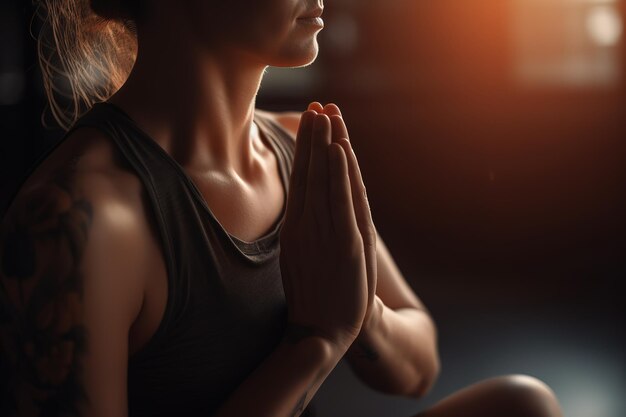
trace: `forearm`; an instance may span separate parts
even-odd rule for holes
[[[412,308],[395,310],[389,308],[380,301],[380,313],[368,328],[364,328],[347,353],[346,357],[357,376],[369,386],[379,391],[391,394],[415,397],[420,397],[427,392],[437,376],[439,369],[439,361],[437,352],[436,331],[430,316],[424,311]]]
[[[216,417],[231,417],[249,415],[261,417],[298,417],[306,407],[324,381],[345,353],[346,351],[320,337],[292,333],[286,337],[270,355],[237,389],[228,399],[218,412]]]

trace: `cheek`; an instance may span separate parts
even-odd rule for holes
[[[247,1],[226,1],[217,6],[212,2],[194,0],[188,10],[189,17],[198,33],[202,33],[206,36],[208,41],[214,40],[220,43],[227,42],[247,49],[266,50],[287,39],[294,24],[295,9],[285,7],[284,2],[281,7],[275,7],[276,1],[251,0]]]
[[[284,1],[280,2],[276,2],[258,1],[257,6],[250,10],[246,27],[250,29],[249,34],[251,38],[269,46],[287,41],[293,29],[295,20],[296,12],[293,7],[286,7]]]

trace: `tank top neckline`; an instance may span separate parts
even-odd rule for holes
[[[196,201],[202,206],[204,210],[223,232],[245,256],[261,256],[269,254],[276,248],[278,241],[278,234],[285,217],[288,188],[287,183],[287,176],[284,158],[280,151],[276,138],[268,131],[267,127],[255,111],[253,117],[253,121],[257,125],[260,137],[272,151],[277,161],[283,192],[283,205],[279,215],[267,233],[250,242],[239,238],[227,231],[214,214],[197,186],[181,165],[170,155],[121,108],[113,103],[104,101],[93,105],[105,105],[129,121],[143,139],[165,160],[174,167],[182,179],[189,187]]]

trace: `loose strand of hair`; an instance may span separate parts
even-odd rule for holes
[[[102,18],[94,13],[89,6],[89,0],[40,0],[35,14],[43,23],[37,37],[37,47],[39,63],[42,72],[44,88],[48,101],[41,119],[44,126],[48,126],[44,116],[47,112],[51,113],[56,123],[67,131],[77,119],[95,103],[107,100],[125,81],[136,58],[136,31],[130,22]]]

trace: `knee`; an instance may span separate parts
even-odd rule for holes
[[[501,394],[501,398],[509,405],[506,408],[510,410],[511,416],[520,417],[562,417],[561,409],[557,397],[549,386],[537,378],[525,375],[509,375],[493,379],[495,389]]]

